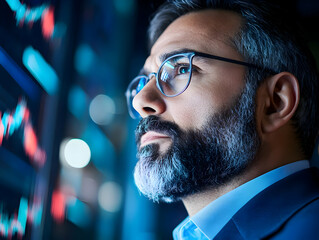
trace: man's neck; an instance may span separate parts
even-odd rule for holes
[[[205,207],[210,203],[218,198],[223,195],[229,192],[248,181],[254,178],[252,177],[244,177],[241,175],[240,177],[236,177],[226,184],[213,188],[207,189],[198,193],[193,194],[182,199],[184,205],[190,217],[194,216],[195,214]]]
[[[194,216],[197,213],[202,209],[207,206],[207,205],[221,196],[231,191],[245,183],[261,175],[274,169],[289,163],[291,163],[305,158],[296,158],[288,162],[279,162],[276,164],[268,166],[265,164],[262,166],[264,167],[258,166],[262,162],[256,162],[248,167],[246,169],[243,173],[235,177],[226,183],[222,185],[204,190],[186,197],[182,199],[184,205],[190,217]]]

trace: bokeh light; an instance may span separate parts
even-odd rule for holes
[[[68,98],[68,108],[71,113],[76,117],[79,119],[84,116],[85,111],[86,113],[87,101],[87,96],[83,89],[79,86],[75,85],[70,90]]]
[[[35,50],[32,46],[28,46],[24,51],[23,53],[22,60],[24,65],[34,77],[38,82],[45,90],[48,94],[53,95],[57,93],[59,86],[59,79],[53,67],[47,62],[39,51]]]
[[[92,48],[87,44],[82,44],[77,47],[74,60],[74,64],[75,68],[78,72],[79,73],[84,75],[88,73],[91,69],[95,60],[95,54]]]
[[[76,168],[82,168],[86,166],[89,162],[91,157],[91,152],[89,147],[87,143],[83,140],[74,138],[67,141],[64,146],[64,157],[69,166]]]
[[[122,198],[123,196],[122,189],[119,184],[118,184],[114,182],[106,182],[99,188],[98,199],[99,204],[103,210],[110,212],[116,212],[120,210],[122,203]]]
[[[101,94],[99,95],[98,95],[91,101],[89,109],[90,116],[93,121],[97,124],[102,125],[106,125],[110,123],[113,120],[116,109],[114,101],[109,97],[105,95]]]

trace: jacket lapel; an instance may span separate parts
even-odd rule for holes
[[[291,175],[277,182],[261,192],[252,199],[236,213],[233,217],[218,234],[215,239],[221,239],[225,240],[230,239],[261,239],[270,235],[275,232],[296,212],[302,208],[308,203],[316,199],[319,199],[319,170],[315,168],[310,168]]]

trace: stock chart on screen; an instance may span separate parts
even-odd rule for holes
[[[41,173],[46,164],[47,158],[46,151],[41,143],[41,139],[43,122],[43,111],[46,94],[41,88],[9,55],[0,45],[0,239],[33,239],[34,232],[40,231],[43,213],[43,206],[44,202],[43,195],[39,189],[41,185]]]

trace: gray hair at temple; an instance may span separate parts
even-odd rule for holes
[[[318,74],[315,60],[309,49],[297,23],[294,20],[295,15],[287,12],[277,6],[261,0],[229,0],[225,1],[221,0],[208,0],[204,1],[196,0],[169,0],[161,6],[152,18],[148,32],[149,36],[149,46],[152,47],[155,42],[168,26],[172,22],[179,17],[191,12],[207,9],[220,9],[233,11],[241,15],[245,22],[233,40],[234,46],[246,61],[253,63],[265,69],[264,71],[253,69],[248,69],[246,76],[246,81],[251,81],[255,83],[255,91],[269,74],[266,69],[271,69],[276,72],[291,72],[298,80],[300,88],[300,101],[297,110],[292,119],[300,145],[307,158],[312,156],[313,150],[318,133],[319,125],[319,93]]]

